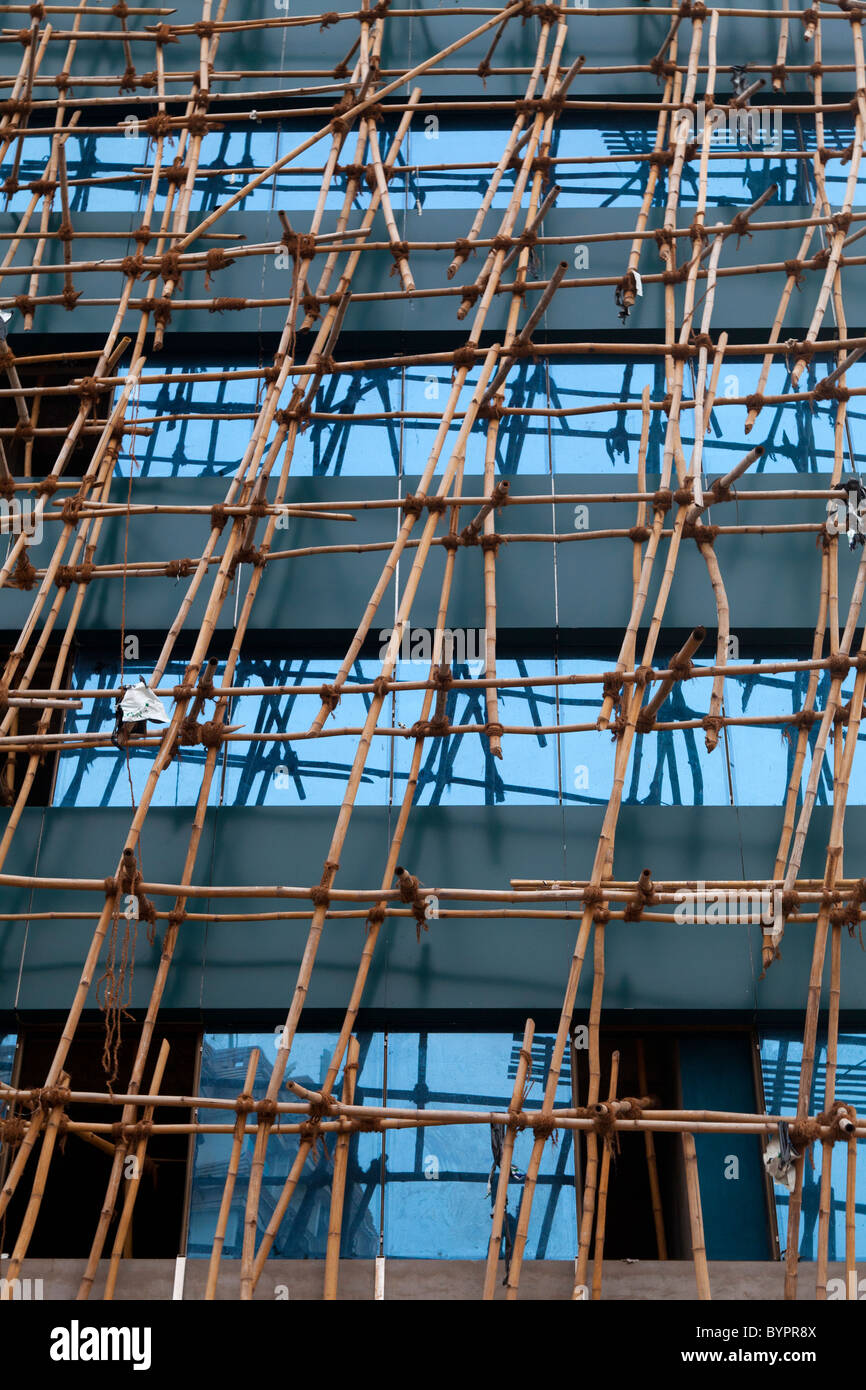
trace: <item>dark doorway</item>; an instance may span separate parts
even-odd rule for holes
[[[658,1260],[660,1256],[646,1139],[643,1133],[619,1134],[619,1147],[611,1153],[605,1228],[604,1259]],[[643,1033],[602,1029],[600,1043],[601,1071],[599,1100],[608,1099],[613,1052],[619,1052],[618,1098],[653,1096],[659,1109],[676,1109],[680,1103],[676,1037],[662,1032]],[[683,1221],[684,1175],[680,1135],[655,1132],[652,1141],[662,1216],[665,1257],[675,1259],[692,1257],[687,1243],[687,1227]],[[589,1085],[589,1053],[586,1047],[577,1047],[574,1052],[578,1104],[586,1105]],[[580,1139],[582,1173],[586,1171],[586,1133]],[[599,1170],[602,1149],[599,1145]]]
[[[110,1154],[70,1132],[54,1152],[44,1196],[28,1254],[33,1257],[80,1258],[88,1256],[104,1199],[112,1161]],[[180,1251],[189,1143],[189,1135],[151,1135],[125,1254],[141,1258],[175,1257]],[[167,1095],[193,1095],[199,1037],[197,1027],[158,1027],[152,1041],[144,1078],[148,1085],[163,1037],[169,1042],[170,1052],[160,1092]],[[100,1025],[81,1025],[70,1049],[66,1065],[73,1091],[106,1091],[102,1062],[105,1029]],[[23,1030],[19,1087],[42,1086],[58,1042],[59,1030],[33,1027]],[[33,1160],[8,1209],[2,1249],[11,1251],[28,1200],[35,1164]],[[124,1024],[115,1092],[123,1094],[134,1060],[141,1027],[128,1021]],[[67,1107],[70,1120],[108,1123],[120,1119],[120,1107],[80,1103]],[[153,1115],[154,1123],[185,1123],[192,1118],[190,1110],[163,1106]],[[123,1182],[103,1253],[110,1256],[123,1197]],[[101,1134],[99,1140],[113,1142],[110,1135]]]

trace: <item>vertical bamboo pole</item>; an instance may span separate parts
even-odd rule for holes
[[[487,1258],[482,1298],[485,1302],[493,1300],[502,1238],[502,1231],[507,1201],[508,1185],[516,1135],[516,1120],[507,1126],[503,1143]],[[522,1107],[526,1083],[531,1064],[531,1051],[534,1034],[534,1020],[528,1019],[525,1027],[509,1111],[516,1116]]]
[[[50,1107],[31,1193],[5,1275],[5,1282],[0,1289],[0,1300],[12,1300],[12,1281],[17,1279],[34,1231],[44,1194],[52,1157],[65,1107],[65,1099],[61,1098]],[[67,1073],[61,1073],[58,1079],[60,1090],[68,1090],[70,1077]]]
[[[653,1132],[645,1129],[644,1134],[649,1182],[658,1255],[659,1260],[667,1260],[667,1253],[662,1204]],[[643,1038],[637,1038],[637,1058],[639,1090],[642,1095],[648,1094],[648,1086]]]
[[[109,1265],[103,1297],[104,1301],[111,1301],[114,1295],[120,1260],[126,1251],[127,1235],[131,1234],[133,1213],[139,1190],[147,1148],[147,1136],[143,1135],[137,1142],[134,1155],[126,1155],[133,1158],[133,1176],[127,1176],[123,1203]],[[171,1045],[164,1039],[153,1071],[149,1093],[155,1095],[159,1093]],[[146,1123],[152,1123],[155,1106],[149,1105],[144,1108],[142,1119]]]
[[[337,1296],[342,1225],[347,1168],[352,1131],[339,1132],[336,1142],[331,1187],[331,1197],[324,1277],[324,1301],[335,1301]],[[343,1104],[353,1105],[360,1049],[357,1039],[353,1036],[349,1043],[342,1090]]]
[[[606,1215],[611,1155],[611,1143],[609,1139],[603,1146],[599,1186],[592,1288],[592,1297],[594,1301],[601,1300]],[[616,1099],[620,1055],[618,1051],[612,1053],[610,1083],[608,1099],[610,1103]]]
[[[710,1301],[711,1297],[702,1215],[698,1170],[694,1135],[689,1132],[683,1132],[682,1139],[686,1170],[686,1181],[689,1211],[691,1240],[699,1301]]]
[[[215,1299],[219,1275],[219,1270],[244,1141],[247,1111],[241,1108],[236,1117],[229,1161],[208,1268],[207,1284],[204,1297],[207,1302]],[[260,1055],[259,1048],[252,1048],[244,1081],[243,1099],[251,1098]]]

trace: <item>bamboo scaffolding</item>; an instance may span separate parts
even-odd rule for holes
[[[355,1132],[477,1125],[504,1129],[482,1299],[493,1299],[515,1137],[525,1127],[534,1135],[507,1275],[506,1300],[516,1300],[545,1143],[557,1134],[586,1135],[574,1296],[583,1296],[594,1233],[593,1299],[601,1295],[611,1145],[622,1132],[643,1133],[658,1257],[668,1257],[654,1134],[680,1133],[698,1298],[710,1298],[695,1134],[769,1135],[783,1117],[823,1144],[815,1290],[826,1297],[834,1143],[847,1139],[846,1293],[856,1298],[855,1225],[856,1142],[866,1131],[836,1097],[843,933],[863,920],[862,878],[843,876],[843,828],[866,685],[866,641],[855,642],[866,584],[866,551],[846,600],[827,505],[856,464],[852,436],[866,339],[849,336],[842,284],[866,259],[852,252],[866,113],[861,13],[630,7],[579,14],[667,17],[668,31],[652,63],[597,68],[569,51],[576,11],[540,9],[531,65],[496,66],[499,42],[528,17],[525,4],[431,10],[464,19],[465,33],[408,70],[382,68],[385,32],[414,13],[384,5],[320,18],[348,27],[350,50],[333,72],[304,67],[300,41],[320,17],[283,14],[247,22],[204,0],[200,24],[140,24],[172,13],[153,6],[85,19],[85,6],[6,7],[30,17],[18,71],[1,80],[0,145],[12,171],[4,191],[23,194],[4,242],[0,278],[25,332],[40,325],[45,306],[112,311],[101,348],[19,355],[5,346],[0,466],[3,498],[33,500],[37,521],[53,523],[37,569],[23,535],[10,537],[0,585],[34,590],[2,668],[0,744],[12,804],[0,844],[0,886],[30,890],[32,911],[2,912],[0,921],[92,923],[79,981],[43,1088],[0,1087],[0,1103],[29,1111],[0,1194],[2,1215],[43,1138],[9,1273],[17,1278],[38,1218],[57,1136],[70,1132],[110,1156],[109,1175],[78,1297],[89,1297],[123,1185],[104,1296],[113,1297],[151,1134],[226,1135],[226,1170],[204,1298],[214,1299],[245,1136],[255,1136],[244,1211],[240,1298],[251,1299],[312,1151],[335,1134],[323,1297],[336,1299],[349,1147]],[[683,922],[682,898],[715,891],[750,895],[724,922],[761,928],[766,971],[786,930],[808,930],[813,945],[796,1116],[663,1109],[616,1099],[619,1054],[613,1054],[608,1101],[599,1100],[606,926]],[[579,923],[539,1109],[525,1109],[534,1023],[527,1021],[508,1110],[446,1110],[353,1104],[359,1053],[355,1029],[385,921],[415,921],[420,939],[432,895],[440,917],[470,923],[508,918]],[[424,757],[476,733],[490,757],[503,760],[503,738],[570,734],[614,734],[612,786],[588,877],[574,880],[511,879],[509,887],[431,887],[399,863]],[[74,688],[69,673],[90,582],[121,578],[121,639],[126,633],[127,583],[163,575],[184,583],[147,682],[171,711],[162,734],[128,738],[123,756],[147,762],[115,871],[105,879],[3,871],[45,758],[110,750],[109,730],[63,727],[60,716],[121,695],[122,687]],[[709,754],[732,727],[796,729],[773,875],[766,880],[616,879],[612,860],[628,770],[645,734],[704,729]],[[185,923],[302,923],[303,954],[264,1097],[253,1096],[259,1053],[253,1050],[239,1098],[160,1096],[167,1045],[151,1065],[150,1051]],[[355,748],[319,884],[212,885],[196,867],[214,782],[243,748],[350,737]],[[578,539],[630,541],[632,592],[615,670],[512,678],[501,674],[496,565],[503,545],[562,545]],[[748,66],[780,92],[792,73],[812,78],[812,101],[784,100],[780,112],[814,121],[815,140],[778,154],[815,183],[803,218],[756,217],[776,188],[713,223],[710,199],[712,161],[732,156],[710,149],[720,31],[730,18],[777,19],[772,48]],[[272,561],[383,551],[383,562],[333,681],[325,684],[235,684],[257,594]],[[654,144],[627,157],[645,177],[633,229],[587,233],[579,243],[628,248],[624,276],[567,276],[567,260],[548,268],[545,249],[576,245],[575,235],[544,235],[566,173],[622,163],[623,155],[556,154],[557,121],[654,112]],[[773,662],[728,660],[732,615],[722,569],[726,536],[812,535],[821,540],[817,615],[808,659]],[[166,934],[123,1091],[71,1092],[65,1064],[125,894]],[[496,456],[512,417],[538,421],[550,440],[553,420],[641,411],[635,486],[597,493],[509,492]],[[393,496],[295,503],[286,500],[299,437],[306,428],[368,421],[396,430],[432,422],[433,441],[412,494],[401,471]],[[747,435],[763,410],[826,408],[833,430],[833,466],[822,488],[732,487],[763,450],[753,450],[711,486],[704,475],[705,436],[722,406],[744,407]],[[140,500],[134,474],[115,479],[122,439],[152,438],[165,423],[247,421],[250,433],[217,507]],[[347,1007],[319,1091],[285,1078],[327,924],[352,919],[367,923]],[[231,309],[250,330],[261,310],[280,309],[283,323],[254,368],[169,372],[151,358],[168,340],[171,312]],[[383,867],[358,888],[335,883],[373,739],[413,744]],[[623,361],[664,365],[664,400],[642,391],[580,405],[524,405],[511,391],[521,360]],[[337,358],[347,315],[403,299],[413,306],[453,296],[460,333],[445,349]],[[179,882],[169,884],[142,854],[148,813],[186,735],[213,703]],[[647,286],[659,286],[665,330],[603,342],[546,341],[545,312],[579,290],[615,289],[626,318]],[[398,201],[423,173],[470,173],[485,181],[465,235],[448,241],[409,239]],[[452,371],[441,410],[336,408],[319,397],[337,378],[430,365]],[[502,152],[482,161],[409,163],[412,119],[481,110],[500,127]],[[760,273],[785,276],[767,341],[733,344],[712,323],[724,279]],[[321,180],[302,232],[281,212],[283,240],[252,242],[222,221],[260,187],[282,197],[282,171]],[[147,117],[148,159],[115,175],[81,176],[68,156],[69,140],[125,131],[110,85]],[[712,587],[715,615],[688,639],[665,633],[670,658],[656,658],[683,540],[695,539]],[[474,572],[487,624],[482,676],[456,677],[444,642],[457,569]],[[292,147],[269,164],[202,168],[205,135],[251,119],[286,123]],[[75,190],[116,185],[144,194],[134,257],[111,243],[115,233],[72,226]],[[635,526],[498,531],[495,514],[508,506],[635,504]],[[587,1106],[554,1106],[591,932],[593,961]],[[431,661],[421,679],[398,679],[397,662],[431,555],[444,554]],[[728,715],[724,679],[788,675],[806,681],[801,706],[788,714]],[[219,38],[251,28],[289,35],[299,49],[286,70],[219,70]],[[273,548],[281,518],[350,522],[368,511],[383,511],[383,540]],[[141,408],[143,389],[255,382],[255,408]],[[285,293],[233,300],[211,293],[210,277],[233,259],[254,275],[282,251],[292,259]],[[525,77],[523,100],[425,98],[413,80],[426,74]],[[320,702],[310,727],[246,729],[236,699],[305,695]],[[141,519],[172,515],[203,527],[192,558],[140,555]],[[656,100],[604,100],[569,87],[604,72],[664,79]],[[832,779],[832,819],[822,878],[801,873],[822,776]],[[726,501],[814,503],[807,521],[718,520],[711,510]],[[267,1147],[273,1135],[298,1135],[298,1148],[265,1224],[260,1211]],[[394,629],[374,680],[357,680],[354,668],[393,583]],[[828,937],[830,988],[824,1113],[809,1113]],[[800,234],[794,260],[748,262],[731,240],[761,232]],[[504,692],[550,690],[553,721],[510,725],[501,720]],[[707,716],[658,719],[666,699],[695,677],[712,680]],[[790,1202],[785,1295],[796,1295],[803,1156]],[[756,392],[718,395],[723,364],[760,358]],[[838,18],[850,25],[852,62],[822,63],[823,25]],[[560,706],[568,685],[594,687],[598,718],[569,722]],[[81,1100],[119,1108],[120,1123],[68,1120],[65,1107]],[[94,911],[42,910],[41,893],[98,894]],[[825,118],[854,114],[850,151],[825,146]],[[816,64],[787,66],[792,20],[802,21]],[[118,78],[85,71],[95,42],[127,64]],[[697,164],[697,194],[690,226],[678,226],[684,172]],[[485,723],[457,722],[456,696],[482,691]],[[796,287],[804,292],[803,340],[781,339]],[[485,433],[479,492],[464,485],[467,449]],[[420,719],[408,730],[397,721],[400,692],[422,692]],[[371,251],[391,254],[397,287],[370,281]],[[337,724],[335,709],[350,694],[366,698],[364,722]],[[197,66],[170,67],[174,39],[198,39]],[[835,213],[825,166],[834,158],[850,164]],[[92,234],[109,242],[105,259],[75,259],[73,244]],[[854,102],[826,98],[824,76],[850,74]],[[210,643],[227,616],[234,619],[219,680]],[[486,34],[486,56],[476,69],[448,61]],[[92,274],[121,276],[114,299],[85,293]],[[23,183],[35,140],[48,141],[42,178]],[[769,923],[751,895],[781,893],[782,917]],[[649,441],[662,440],[659,488],[648,490]],[[699,634],[716,629],[714,660],[694,666]],[[792,389],[766,395],[770,369],[786,362]],[[695,148],[688,134],[704,74],[704,125]],[[193,1110],[190,1120],[153,1124],[155,1106]],[[104,558],[109,528],[123,528],[123,561]],[[181,683],[162,684],[176,652],[189,653]],[[663,269],[639,272],[648,239],[654,238]],[[322,229],[337,179],[343,180],[334,230]],[[474,280],[448,285],[476,251],[482,253]],[[274,77],[313,86],[269,91],[261,82]],[[683,412],[694,416],[692,453],[683,448]],[[663,178],[663,226],[648,230]],[[817,357],[828,361],[810,388],[801,378]],[[211,912],[228,898],[264,910]],[[240,173],[241,187],[222,197],[220,179]],[[326,153],[311,167],[300,160],[320,140]],[[73,451],[85,449],[84,476],[72,477]],[[133,65],[142,52],[155,69],[144,81]],[[242,79],[256,86],[242,95],[217,88]],[[34,476],[42,450],[52,456],[47,479]],[[181,277],[204,276],[204,290],[184,290]],[[638,1046],[638,1085],[646,1090],[646,1057]],[[204,1120],[212,1109],[234,1112],[229,1123]],[[747,106],[748,91],[728,100],[728,112]],[[489,317],[503,294],[502,329]]]

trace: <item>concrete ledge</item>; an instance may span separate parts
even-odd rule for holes
[[[484,1273],[483,1261],[394,1260],[386,1261],[385,1298],[391,1301],[472,1301],[480,1299]],[[615,1261],[604,1265],[604,1299],[623,1301],[697,1301],[695,1278],[691,1261]],[[783,1301],[784,1265],[778,1262],[709,1262],[713,1300],[740,1301]],[[289,1300],[318,1301],[322,1295],[324,1261],[269,1261],[255,1294],[256,1301]],[[116,1300],[170,1301],[175,1284],[175,1260],[122,1260],[116,1290]],[[570,1261],[527,1261],[523,1268],[519,1294],[523,1301],[569,1300],[572,1292],[574,1267]],[[42,1297],[47,1301],[74,1300],[86,1260],[38,1259],[26,1261],[22,1278],[31,1280],[30,1297],[36,1294],[33,1280],[42,1279]],[[346,1301],[373,1301],[374,1265],[366,1259],[341,1261],[339,1298]],[[186,1262],[183,1296],[186,1301],[202,1301],[207,1273],[207,1260],[197,1259]],[[217,1298],[222,1301],[238,1301],[240,1260],[223,1260]],[[800,1272],[798,1301],[814,1300],[816,1265],[803,1263]],[[98,1301],[104,1284],[108,1261],[101,1261],[93,1293]],[[830,1264],[828,1278],[844,1280],[844,1265]],[[504,1298],[504,1290],[499,1282],[496,1297]]]

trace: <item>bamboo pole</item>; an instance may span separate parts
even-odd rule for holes
[[[103,1296],[104,1301],[113,1300],[121,1257],[127,1253],[127,1237],[131,1234],[133,1213],[141,1182],[147,1147],[147,1136],[145,1132],[137,1142],[134,1154],[127,1156],[124,1166],[132,1159],[132,1172],[125,1174],[124,1198],[108,1268]],[[164,1038],[151,1080],[150,1090],[153,1095],[157,1095],[160,1089],[170,1049],[168,1042]],[[142,1123],[151,1125],[155,1107],[149,1104],[143,1111]]]
[[[659,1260],[668,1260],[667,1252],[662,1203],[654,1141],[651,1130],[645,1132],[645,1144],[650,1191],[658,1256]],[[642,1037],[636,1040],[639,1090],[645,1095],[648,1090],[644,1043]]]
[[[346,1179],[351,1135],[347,1133],[340,1133],[336,1141],[331,1186],[331,1198],[324,1277],[324,1301],[336,1301],[337,1295],[342,1225]],[[352,1105],[357,1076],[360,1047],[356,1038],[351,1037],[348,1048],[342,1092],[343,1104]]]
[[[233,1132],[232,1145],[208,1268],[205,1300],[212,1301],[216,1295],[220,1264],[246,1129],[246,1111],[239,1109]],[[252,1048],[244,1081],[243,1100],[251,1099],[260,1055],[259,1048]]]
[[[598,1195],[598,1207],[596,1221],[592,1290],[592,1299],[596,1301],[601,1299],[606,1215],[611,1155],[611,1143],[605,1143],[603,1147]],[[616,1098],[616,1093],[620,1055],[618,1051],[612,1053],[610,1082],[608,1101],[613,1102]]]
[[[693,1133],[683,1133],[682,1141],[686,1172],[686,1185],[688,1199],[691,1241],[699,1301],[707,1301],[711,1300],[711,1294],[703,1226],[697,1159]]]

